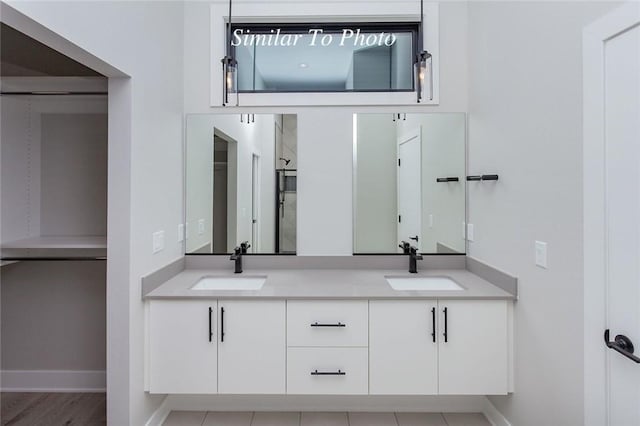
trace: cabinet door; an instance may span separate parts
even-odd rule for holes
[[[437,394],[438,386],[436,327],[437,309],[436,301],[421,300],[423,301],[370,301],[369,313],[370,323],[370,344],[369,348],[370,364],[370,394],[385,394],[424,395]]]
[[[285,313],[286,309],[284,301],[254,300],[219,300],[219,327],[218,352],[219,392],[231,394],[285,394],[285,363],[286,359],[285,322]]]
[[[439,393],[461,395],[489,395],[506,394],[508,390],[508,360],[507,301],[493,300],[440,300],[439,305],[440,322],[439,333]]]
[[[215,331],[217,304],[216,300],[199,300],[195,301],[150,301],[149,324],[149,388],[151,393],[183,393],[208,394],[217,392],[217,345]]]

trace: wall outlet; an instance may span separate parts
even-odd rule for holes
[[[434,221],[433,214],[430,214],[429,217],[428,221],[429,223],[429,228],[433,228]]]
[[[183,224],[179,224],[178,227],[178,242],[180,242],[184,241],[184,237],[185,237],[184,231],[185,229]]]
[[[543,268],[547,269],[547,242],[535,241],[535,261],[536,265]]]
[[[471,242],[473,242],[475,237],[474,236],[474,225],[472,224],[467,224],[467,240]]]
[[[153,234],[153,252],[154,254],[159,252],[163,250],[164,248],[164,231],[162,230],[154,233]]]
[[[199,219],[198,222],[198,235],[203,235],[205,231],[205,220],[203,219]]]

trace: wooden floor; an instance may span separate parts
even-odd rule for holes
[[[106,395],[102,393],[0,393],[1,408],[0,417],[0,425],[5,426],[106,426]]]

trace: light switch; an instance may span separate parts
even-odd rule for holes
[[[205,220],[203,219],[199,219],[198,222],[198,235],[203,235],[205,231]]]
[[[547,267],[547,242],[535,241],[535,261],[536,265],[546,269]]]
[[[154,233],[153,234],[153,252],[154,254],[159,252],[163,250],[164,248],[164,231],[158,231]]]
[[[474,225],[472,224],[467,224],[467,237],[468,241],[473,242],[474,240]]]
[[[429,228],[433,228],[434,221],[433,214],[429,214]]]
[[[184,226],[183,224],[179,224],[178,227],[178,242],[182,242],[184,239]]]

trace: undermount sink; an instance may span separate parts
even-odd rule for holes
[[[400,291],[407,291],[411,290],[422,291],[460,291],[465,289],[448,277],[440,276],[435,276],[433,277],[385,277],[390,286],[395,290]]]
[[[194,290],[257,290],[261,289],[267,277],[265,276],[255,276],[233,277],[214,277],[208,276],[200,279],[191,289]]]

